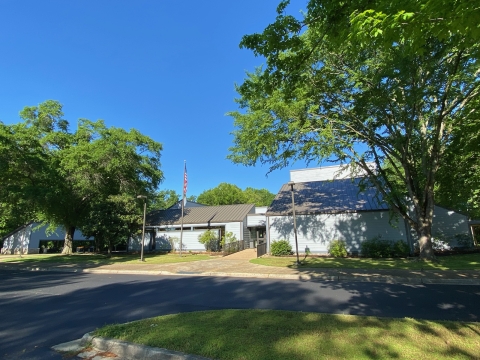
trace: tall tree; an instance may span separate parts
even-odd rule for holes
[[[217,187],[203,191],[196,199],[199,203],[207,205],[220,205],[243,204],[254,204],[258,206],[268,206],[273,200],[275,196],[266,189],[257,189],[249,187],[242,191],[238,186],[227,183],[220,183]]]
[[[105,245],[109,254],[110,255],[115,244],[127,243],[128,239],[139,229],[143,219],[143,213],[139,208],[136,199],[126,192],[125,194],[113,195],[109,196],[101,201],[94,201],[89,208],[90,209],[80,228],[83,234],[88,237],[94,237],[97,250],[101,249]]]
[[[244,204],[246,200],[242,190],[237,186],[232,184],[226,183],[220,183],[217,187],[204,191],[198,196],[197,201],[202,204],[207,205],[223,205],[240,204]]]
[[[33,132],[23,124],[8,126],[0,122],[0,235],[4,235],[35,218],[36,209],[36,205],[32,198],[36,191],[36,187],[45,180],[43,169],[45,168],[47,159],[44,150],[38,142]]]
[[[247,187],[243,192],[245,197],[245,202],[250,204],[251,203],[255,204],[257,206],[269,206],[275,197],[275,194],[272,193],[266,189],[256,189],[251,187]]]
[[[479,150],[480,138],[480,119],[477,118],[452,129],[452,141],[447,148],[445,154],[445,165],[439,169],[437,185],[435,191],[436,200],[441,204],[447,207],[467,214],[474,219],[480,219],[480,154]]]
[[[475,119],[480,91],[480,75],[478,32],[469,30],[468,26],[479,27],[469,12],[479,15],[479,8],[472,1],[449,7],[448,18],[434,18],[445,10],[440,8],[446,1],[432,0],[390,2],[385,0],[350,2],[339,2],[331,0],[310,0],[303,20],[284,14],[289,1],[279,3],[277,20],[265,29],[263,33],[244,36],[240,45],[266,58],[266,67],[247,75],[245,82],[238,89],[240,111],[232,112],[236,128],[229,158],[234,162],[252,166],[259,162],[269,164],[271,170],[283,167],[296,160],[316,161],[331,160],[351,163],[353,172],[360,170],[368,174],[366,180],[374,184],[393,210],[410,224],[418,234],[421,258],[428,259],[434,258],[431,242],[435,187],[437,171],[445,165],[445,152],[451,141],[452,129]],[[469,25],[460,24],[458,18],[468,18]],[[452,31],[439,31],[446,22]],[[425,21],[411,21],[414,16]],[[375,162],[375,169],[368,165]]]
[[[173,190],[159,190],[148,196],[149,200],[148,205],[148,209],[149,211],[153,210],[166,209],[177,203],[180,199],[180,195]]]
[[[37,219],[49,223],[51,227],[64,226],[66,234],[63,253],[68,254],[72,252],[73,231],[88,222],[93,206],[103,201],[108,203],[110,197],[118,195],[134,197],[138,194],[152,193],[161,181],[163,177],[160,167],[160,157],[161,145],[144,135],[133,129],[129,131],[113,127],[107,128],[102,121],[93,122],[83,119],[79,120],[77,130],[72,133],[68,131],[68,121],[63,119],[62,105],[56,101],[49,100],[36,107],[25,107],[20,114],[25,123],[15,126],[19,128],[26,128],[33,139],[33,144],[39,144],[34,148],[43,156],[44,162],[36,174],[42,180],[27,188],[32,190],[27,197],[35,203],[38,209],[36,215]],[[18,145],[22,139],[14,134],[10,139]]]

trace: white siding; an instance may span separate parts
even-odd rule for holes
[[[225,232],[232,232],[238,240],[243,240],[242,227],[243,229],[243,222],[231,222],[233,223],[229,223],[225,224]]]
[[[247,226],[250,227],[266,226],[266,216],[264,215],[248,215],[247,218]]]
[[[353,176],[350,172],[349,166],[345,164],[346,165],[339,165],[322,167],[316,168],[293,170],[290,171],[290,180],[297,183],[298,182],[323,181],[327,180],[342,179],[350,178]],[[361,177],[365,175],[365,171],[359,169],[353,177]],[[374,163],[369,163],[370,167],[374,168]]]
[[[33,224],[27,226],[12,234],[4,239],[2,250],[2,254],[24,254],[29,253],[30,238],[32,230]],[[31,252],[38,252],[38,245],[36,251],[30,251]]]
[[[454,238],[455,235],[462,234],[470,234],[468,223],[468,217],[464,215],[446,209],[441,207],[436,206],[434,210],[434,216],[432,230],[432,235],[434,236],[438,233],[442,234],[447,238]]]
[[[176,238],[175,244],[176,250],[179,250],[181,231],[160,231],[155,233],[155,251],[164,250],[171,250],[170,238]],[[205,232],[207,230],[196,230],[192,231],[188,229],[184,229],[183,234],[182,243],[184,251],[205,251],[205,246],[198,241],[198,236]],[[140,248],[141,235],[129,239],[129,250],[138,251],[142,248]],[[150,233],[145,233],[144,251],[148,251],[148,248],[150,240]],[[219,229],[211,229],[217,232],[217,236],[219,236]]]
[[[267,212],[268,208],[268,206],[263,206],[261,207],[255,207],[255,214],[265,214]]]
[[[335,240],[345,240],[348,252],[359,252],[361,242],[380,235],[382,239],[391,240],[398,240],[402,239],[407,242],[405,227],[403,221],[399,221],[396,227],[389,224],[389,212],[384,211],[382,212],[346,213],[338,214],[299,215],[296,217],[297,223],[297,235],[299,248],[299,252],[303,253],[307,247],[313,253],[326,253],[330,241]],[[273,216],[269,218],[269,242],[282,239],[288,239],[294,248],[295,244],[293,226],[293,217],[289,216]]]
[[[24,253],[39,253],[39,244],[41,240],[56,241],[63,241],[65,237],[65,231],[60,227],[47,235],[47,229],[48,225],[41,226],[37,223],[33,223],[17,231],[6,238],[1,252],[5,254]],[[74,234],[74,240],[89,240],[77,229]]]

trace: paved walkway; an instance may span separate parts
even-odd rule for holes
[[[474,270],[451,270],[447,271],[427,270],[350,269],[342,268],[290,268],[258,265],[250,263],[249,260],[256,257],[255,250],[248,249],[241,252],[225,257],[209,260],[182,263],[160,264],[151,264],[147,263],[129,264],[120,263],[99,266],[54,264],[43,264],[39,266],[34,266],[23,263],[6,263],[0,262],[0,269],[7,269],[41,271],[58,271],[99,273],[159,275],[236,277],[245,278],[261,278],[315,281],[365,281],[391,283],[430,284],[480,285],[480,271]]]

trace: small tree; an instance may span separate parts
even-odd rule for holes
[[[212,230],[208,230],[206,231],[200,235],[198,237],[199,242],[203,244],[205,247],[207,251],[218,251],[219,247],[219,240],[216,232]]]

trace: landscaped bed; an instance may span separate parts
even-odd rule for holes
[[[480,353],[480,323],[473,323],[382,318],[358,316],[264,310],[220,310],[186,313],[163,316],[125,324],[109,325],[95,331],[96,336],[109,337],[145,345],[169,349],[216,359],[278,360],[283,359],[385,359],[389,358],[408,359],[466,359],[477,358]]]
[[[440,270],[480,270],[480,253],[470,253],[468,254],[462,254],[442,256],[438,256],[436,261],[419,261],[418,258],[390,258],[386,259],[380,258],[373,259],[371,258],[345,258],[323,257],[300,257],[301,263],[300,268],[340,268],[363,269],[404,269],[419,270],[423,269]],[[271,257],[260,258],[254,259],[249,262],[261,265],[283,267],[296,267],[296,256],[278,257],[269,256]]]
[[[76,254],[70,255],[50,254],[40,255],[11,255],[0,256],[0,262],[19,262],[31,264],[33,263],[38,264],[67,264],[90,265],[108,265],[117,263],[130,264],[139,264],[140,254],[113,254],[109,257],[105,255],[95,254]],[[144,264],[161,264],[170,263],[187,262],[212,259],[215,258],[207,254],[195,254],[185,253],[180,257],[179,253],[160,253],[158,254],[145,254],[144,258],[145,260]]]

